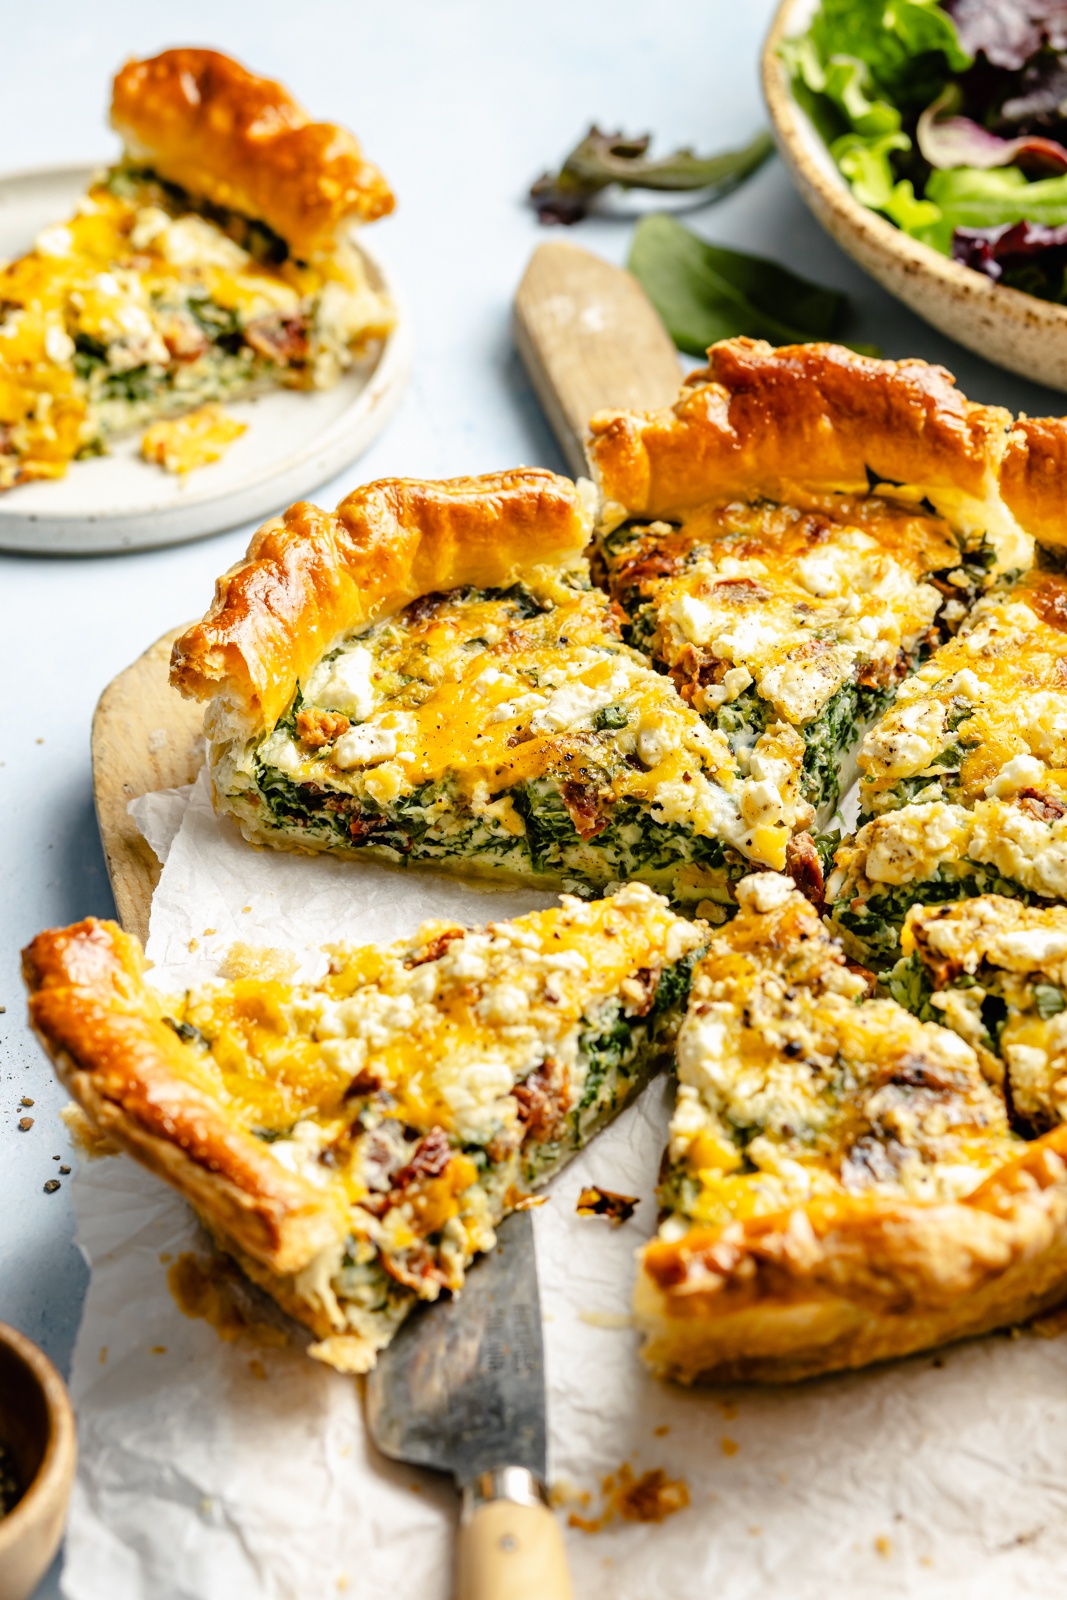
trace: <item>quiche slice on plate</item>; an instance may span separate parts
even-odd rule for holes
[[[604,499],[597,547],[607,584],[627,615],[629,635],[675,681],[685,699],[727,737],[742,767],[765,729],[777,725],[796,730],[800,790],[825,823],[855,775],[854,756],[861,735],[892,701],[900,682],[961,622],[974,599],[997,577],[1031,565],[1034,508],[1006,469],[1005,447],[1023,450],[1008,413],[971,404],[955,392],[949,375],[922,362],[881,363],[826,344],[779,349],[739,338],[711,347],[708,368],[691,374],[675,407],[658,413],[604,413],[592,419],[592,454]]]
[[[696,971],[677,1045],[679,1086],[662,1189],[666,1220],[641,1255],[634,1310],[645,1335],[644,1357],[658,1373],[685,1381],[788,1381],[895,1357],[1018,1321],[1061,1300],[1067,1288],[1067,1126],[1028,1141],[1013,1129],[1006,1097],[987,1077],[976,1049],[950,1028],[920,1020],[890,999],[867,998],[869,976],[852,969],[813,908],[783,876],[757,873],[738,884],[739,914],[728,927],[715,930]]]
[[[859,754],[861,815],[871,818],[838,850],[827,890],[835,922],[853,953],[870,964],[884,967],[898,956],[900,928],[911,904],[955,900],[968,895],[995,893],[1032,901],[1067,897],[1067,583],[1058,572],[1036,569],[1014,585],[983,597],[956,635],[899,690],[895,704],[866,738]]]
[[[640,880],[719,921],[732,910],[731,886],[754,862],[781,870],[792,835],[811,820],[812,810],[799,793],[800,737],[780,724],[760,733],[742,773],[729,745],[621,635],[617,609],[591,582],[584,554],[591,521],[576,486],[543,470],[519,471],[451,482],[385,481],[356,490],[331,515],[302,503],[260,530],[245,562],[221,580],[212,612],[174,645],[172,683],[204,701],[216,806],[236,819],[249,841],[283,849],[362,857],[594,893],[622,880]]]
[[[179,1189],[250,1276],[318,1336],[311,1353],[346,1371],[366,1371],[412,1305],[461,1287],[470,1260],[494,1244],[494,1226],[560,1167],[668,1061],[704,929],[676,915],[650,889],[635,883],[592,905],[566,897],[558,907],[474,930],[442,922],[425,924],[412,939],[389,947],[334,947],[324,979],[298,984],[267,977],[215,982],[166,1000],[145,983],[141,947],[113,924],[92,920],[38,936],[24,955],[32,1022],[65,1085],[98,1130]]]
[[[0,269],[0,489],[35,479],[61,477],[73,458],[106,452],[108,440],[145,424],[274,385],[301,388],[329,387],[391,330],[394,308],[371,284],[351,230],[392,210],[394,201],[386,181],[345,129],[312,120],[283,88],[213,51],[185,48],[126,64],[115,78],[110,120],[126,146],[120,162],[93,181],[74,215],[42,229],[33,249]]]

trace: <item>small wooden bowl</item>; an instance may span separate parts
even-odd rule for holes
[[[813,124],[793,97],[789,78],[777,51],[783,40],[806,30],[818,0],[782,0],[764,46],[762,61],[763,89],[778,148],[805,202],[834,239],[869,274],[924,319],[971,350],[1009,370],[1059,390],[1067,390],[1067,308],[1005,287],[904,234],[887,220],[855,200]]]
[[[27,1600],[48,1568],[58,1548],[65,1523],[76,1461],[75,1419],[63,1379],[42,1351],[18,1331],[0,1322],[0,1439],[12,1453],[19,1476],[26,1489],[12,1511],[0,1520],[0,1600]]]

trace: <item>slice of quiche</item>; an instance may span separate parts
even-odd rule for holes
[[[714,933],[696,972],[677,1046],[679,1087],[662,1190],[667,1219],[641,1255],[634,1309],[646,1337],[643,1355],[657,1372],[684,1381],[788,1381],[905,1354],[1019,1320],[1062,1299],[1067,1287],[1067,1127],[1028,1142],[1012,1129],[1003,1093],[986,1080],[977,1051],[950,1029],[919,1020],[892,1000],[866,998],[869,976],[852,969],[811,906],[782,876],[759,873],[738,885],[739,915]]]
[[[1067,583],[1059,573],[1036,569],[1009,589],[983,597],[955,637],[900,688],[895,705],[866,737],[859,757],[861,813],[873,818],[839,849],[827,889],[834,921],[858,959],[882,966],[896,958],[901,924],[910,905],[990,892],[1032,900],[1064,897],[1067,889]]]
[[[598,546],[606,583],[627,614],[631,640],[673,678],[685,698],[728,738],[741,766],[765,728],[780,724],[800,733],[798,782],[824,821],[852,780],[854,751],[863,732],[934,645],[959,626],[977,595],[996,579],[1031,566],[1035,534],[1054,538],[1054,497],[1040,441],[1003,411],[973,405],[955,392],[949,374],[920,362],[877,362],[827,344],[781,348],[738,338],[712,347],[707,368],[690,376],[675,407],[655,413],[603,413],[593,418],[591,452],[603,495]]]
[[[767,726],[777,722],[797,728],[803,740],[801,790],[826,822],[856,773],[851,758],[860,736],[892,700],[896,686],[939,641],[938,626],[956,626],[986,575],[994,553],[984,542],[968,552],[946,521],[917,506],[895,504],[879,495],[812,495],[798,486],[787,501],[721,499],[687,510],[677,522],[628,520],[599,540],[609,587],[629,618],[630,636],[678,686],[682,696],[727,737],[736,753],[749,750]]]
[[[343,1370],[366,1371],[413,1303],[461,1288],[468,1263],[494,1243],[494,1225],[556,1171],[668,1061],[703,931],[642,885],[631,885],[592,906],[568,897],[556,908],[474,930],[437,921],[393,947],[335,948],[321,982],[294,984],[264,977],[214,983],[166,1000],[145,983],[141,948],[113,924],[89,921],[38,936],[24,954],[32,1023],[68,1089],[97,1128],[187,1196],[218,1240],[280,1304],[317,1334],[312,1353]]]
[[[110,439],[147,422],[276,384],[299,388],[328,387],[393,326],[394,308],[372,284],[351,230],[392,210],[394,197],[345,129],[312,121],[283,88],[211,50],[177,49],[124,66],[115,79],[110,119],[126,146],[120,163],[94,181],[72,217],[44,228],[31,251],[0,268],[0,489],[33,479],[60,477],[73,458],[104,452]]]
[[[1012,899],[990,895],[947,906],[915,906],[909,911],[901,941],[904,954],[887,981],[891,994],[916,1014],[945,1023],[972,1046],[990,1080],[1001,1086],[1017,1125],[1037,1133],[1067,1121],[1067,908],[1060,906],[1027,907]]]
[[[248,839],[277,848],[358,856],[595,893],[618,881],[638,879],[719,920],[732,909],[731,885],[755,862],[781,870],[792,835],[813,816],[798,790],[801,741],[795,729],[775,723],[756,739],[742,773],[723,733],[710,729],[670,682],[621,639],[617,609],[591,582],[583,554],[591,521],[575,485],[544,471],[522,471],[443,483],[385,481],[353,492],[332,515],[298,504],[257,534],[245,563],[221,580],[214,610],[175,644],[172,680],[182,691],[208,701],[209,757],[217,806],[236,817]]]

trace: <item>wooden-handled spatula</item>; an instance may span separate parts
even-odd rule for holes
[[[674,402],[682,379],[678,354],[662,322],[635,277],[569,242],[552,240],[535,249],[514,300],[515,340],[540,402],[557,437],[571,471],[576,475],[587,472],[585,443],[588,419],[599,409],[654,409]]]

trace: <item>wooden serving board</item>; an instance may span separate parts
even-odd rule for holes
[[[535,249],[514,301],[515,339],[537,393],[573,472],[586,472],[585,441],[587,418],[603,407],[649,409],[673,402],[680,384],[680,366],[674,346],[642,289],[628,273],[565,241],[550,241]],[[183,699],[167,682],[170,650],[181,627],[162,637],[106,687],[93,721],[92,750],[96,810],[118,915],[124,929],[146,940],[151,899],[160,875],[160,864],[128,814],[128,802],[148,792],[192,783],[203,763],[201,706]]]

